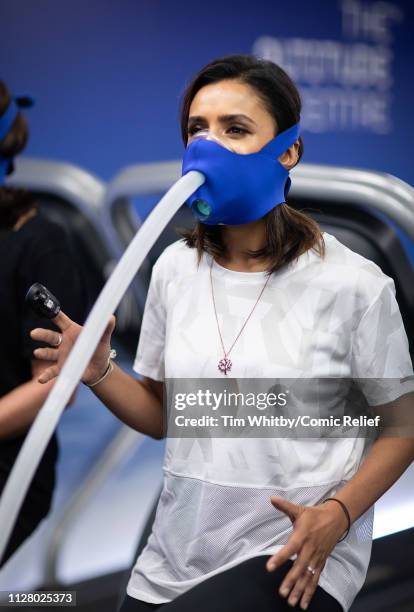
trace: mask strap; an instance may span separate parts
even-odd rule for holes
[[[0,156],[0,187],[1,187],[7,175],[11,173],[13,167],[13,163],[11,159],[1,158]]]
[[[2,141],[5,137],[11,128],[14,122],[18,112],[18,108],[16,102],[12,98],[6,110],[0,118],[0,141]]]
[[[3,140],[10,130],[14,122],[17,115],[18,109],[14,99],[11,99],[9,104],[6,110],[0,118],[0,141]],[[5,179],[6,175],[10,173],[10,170],[12,166],[12,160],[7,158],[3,158],[0,154],[0,185],[2,185]]]
[[[0,118],[0,142],[4,139],[12,127],[20,108],[33,106],[34,100],[31,96],[25,95],[23,96],[16,96],[10,100],[10,102],[6,110]],[[2,185],[7,175],[13,171],[13,158],[5,158],[0,155],[0,186]]]
[[[276,159],[286,151],[298,140],[300,133],[300,123],[297,123],[279,134],[262,148],[260,152],[272,157],[272,159]]]

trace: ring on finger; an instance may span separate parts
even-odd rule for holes
[[[306,571],[308,571],[314,576],[316,572],[316,570],[309,565],[308,565],[306,569]]]
[[[59,347],[62,342],[62,335],[60,334],[58,334],[58,339],[57,344],[56,342],[53,346],[56,348]]]

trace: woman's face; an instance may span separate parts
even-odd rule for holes
[[[217,138],[226,146],[241,154],[255,153],[275,137],[277,127],[274,119],[252,87],[238,80],[228,79],[204,86],[197,92],[190,106],[188,125],[188,145],[202,130],[208,130],[210,135]],[[287,168],[291,167],[296,163],[298,146],[296,143],[290,150],[278,158]]]

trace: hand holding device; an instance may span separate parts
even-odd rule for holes
[[[26,296],[26,300],[37,314],[52,319],[59,328],[61,333],[49,329],[39,328],[33,329],[30,334],[32,339],[48,343],[50,347],[34,349],[34,355],[37,359],[54,362],[54,365],[44,370],[38,379],[39,383],[46,383],[59,375],[64,363],[76,340],[83,328],[71,319],[61,310],[59,301],[48,289],[39,283],[35,283],[30,288]],[[113,353],[110,346],[111,336],[115,326],[115,317],[112,316],[82,377],[82,382],[89,385],[100,379],[108,366],[108,361]]]

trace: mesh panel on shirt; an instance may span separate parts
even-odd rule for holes
[[[164,581],[186,581],[201,578],[238,558],[263,554],[277,546],[286,544],[292,532],[292,523],[285,514],[272,506],[269,496],[277,495],[297,504],[314,505],[333,495],[344,483],[282,490],[275,488],[263,488],[220,485],[190,477],[175,476],[167,472],[152,531],[146,547],[137,561],[137,568],[151,579],[158,575]],[[371,546],[372,518],[364,516],[354,523],[345,541],[336,545],[334,552],[342,550],[351,564],[357,565],[359,572],[365,559],[360,562],[354,552]],[[355,578],[345,564],[334,563],[331,570],[341,572],[340,584],[352,583]]]

